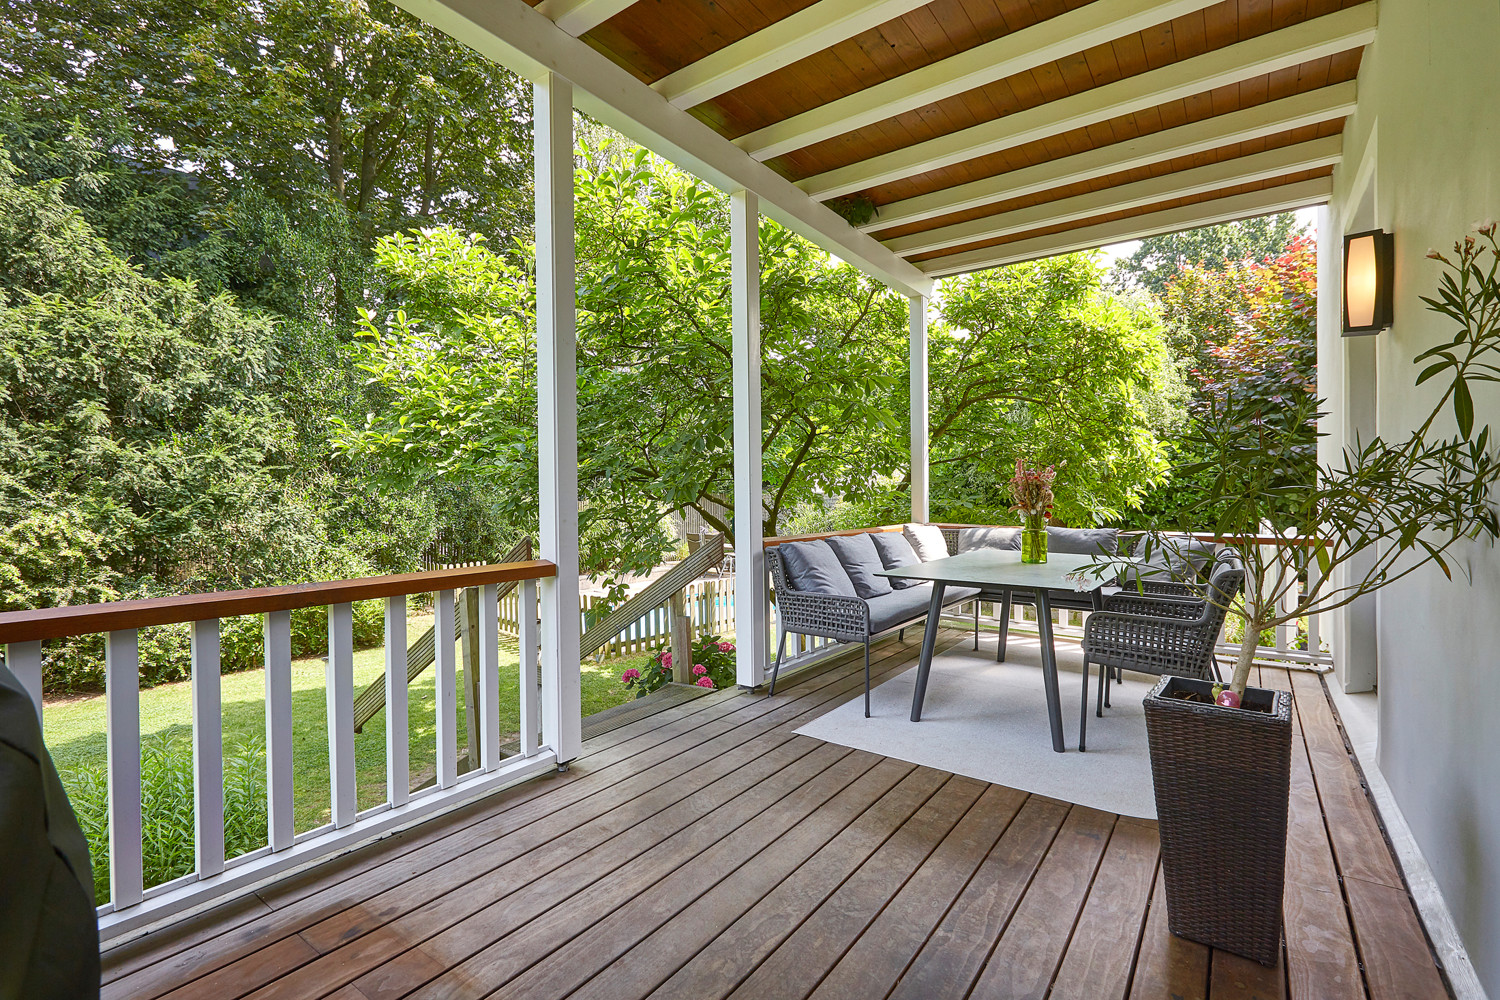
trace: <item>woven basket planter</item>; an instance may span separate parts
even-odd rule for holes
[[[1269,711],[1231,709],[1171,697],[1176,691],[1210,692],[1210,682],[1167,676],[1145,698],[1144,705],[1158,816],[1170,932],[1272,966],[1279,958],[1288,814],[1291,752],[1291,704],[1288,692],[1246,689],[1244,704]]]

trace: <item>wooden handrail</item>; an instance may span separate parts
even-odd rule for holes
[[[0,613],[0,644],[51,639],[168,624],[338,604],[402,595],[556,576],[556,565],[544,559],[520,562],[274,587]]]

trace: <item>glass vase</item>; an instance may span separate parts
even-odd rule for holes
[[[1048,539],[1044,518],[1040,516],[1029,516],[1025,519],[1021,535],[1021,562],[1031,564],[1047,563]]]

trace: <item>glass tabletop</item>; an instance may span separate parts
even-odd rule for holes
[[[1117,557],[1111,560],[1109,567],[1099,566],[1091,571],[1084,568],[1101,563],[1101,557],[1081,554],[1051,553],[1046,563],[1034,564],[1022,563],[1019,550],[978,549],[956,555],[881,571],[877,574],[888,577],[995,588],[1070,590],[1088,592],[1116,582],[1120,571],[1141,561],[1127,557]]]

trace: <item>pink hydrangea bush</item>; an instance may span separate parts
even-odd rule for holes
[[[690,671],[693,685],[711,690],[732,687],[736,682],[735,659],[735,644],[716,636],[706,636],[693,644],[693,665]],[[631,668],[622,671],[620,678],[624,686],[634,690],[638,698],[657,690],[673,681],[672,656],[670,650],[664,649],[657,653],[643,669]]]

